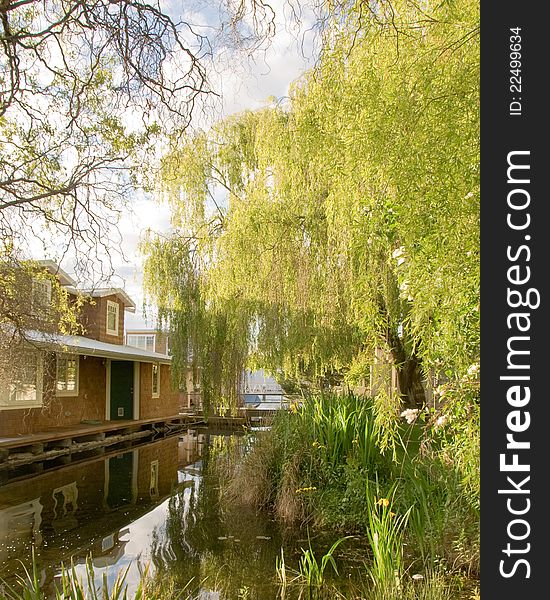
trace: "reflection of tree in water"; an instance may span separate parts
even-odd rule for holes
[[[220,484],[224,474],[230,471],[231,462],[239,459],[242,453],[243,445],[248,443],[245,437],[209,435],[202,459],[202,477],[198,479],[191,476],[179,486],[178,490],[169,501],[168,512],[164,535],[157,530],[153,532],[152,560],[160,575],[168,574],[182,587],[193,578],[193,587],[197,593],[200,589],[221,591],[224,598],[237,598],[240,590],[248,588],[249,598],[265,599],[274,597],[275,560],[280,551],[280,539],[271,522],[266,518],[242,507],[232,507],[225,504],[220,493]],[[206,582],[199,586],[206,577]]]

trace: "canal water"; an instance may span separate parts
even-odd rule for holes
[[[267,515],[227,506],[220,494],[220,476],[229,461],[252,442],[249,436],[211,432],[206,430],[190,430],[183,435],[175,435],[155,442],[6,483],[0,487],[0,580],[11,581],[22,572],[22,564],[31,567],[33,547],[42,587],[52,593],[61,576],[61,565],[73,565],[77,574],[85,580],[86,560],[90,555],[98,583],[105,572],[112,583],[121,570],[128,569],[126,580],[131,594],[137,588],[141,570],[147,564],[150,573],[166,572],[182,586],[191,581],[189,589],[197,600],[218,600],[238,598],[272,599],[277,596],[276,561],[283,547],[287,564],[297,566],[300,548],[309,546],[305,532],[282,530]],[[335,539],[314,538],[313,544],[326,551]],[[351,556],[344,572],[350,573],[359,567]]]

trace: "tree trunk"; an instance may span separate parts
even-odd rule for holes
[[[426,404],[426,395],[423,382],[422,372],[420,359],[414,354],[408,355],[400,338],[392,332],[387,332],[386,338],[397,372],[400,391],[405,407],[410,408],[420,408]]]

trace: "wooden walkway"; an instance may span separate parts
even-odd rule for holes
[[[69,464],[75,455],[85,453],[104,453],[107,446],[128,446],[137,441],[150,439],[184,429],[189,425],[178,416],[160,419],[105,421],[91,424],[83,423],[67,427],[52,427],[32,434],[0,438],[0,470],[17,468],[28,464],[54,460],[63,464]]]
[[[36,472],[41,472],[40,464],[46,461],[55,461],[60,464],[67,464],[84,455],[104,453],[107,447],[127,447],[140,442],[156,439],[195,427],[222,429],[243,428],[268,425],[276,411],[260,411],[252,409],[240,409],[237,416],[210,415],[206,417],[199,412],[181,413],[175,416],[154,419],[105,421],[94,423],[83,423],[67,427],[53,427],[31,434],[0,438],[0,472],[32,464],[36,465]]]

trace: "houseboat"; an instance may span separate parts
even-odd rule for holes
[[[26,436],[54,428],[90,425],[113,424],[118,421],[140,421],[173,417],[179,414],[179,391],[172,386],[170,368],[171,360],[166,343],[163,347],[142,347],[125,343],[124,322],[126,313],[135,311],[135,304],[123,289],[110,287],[91,289],[78,289],[73,279],[52,261],[41,261],[41,267],[53,277],[68,296],[70,302],[79,302],[82,306],[78,314],[81,335],[65,335],[57,331],[30,330],[25,332],[27,347],[17,357],[23,367],[14,370],[14,375],[0,379],[0,441],[17,436]],[[43,305],[51,303],[52,281],[44,277],[33,282],[33,291],[39,290]]]

